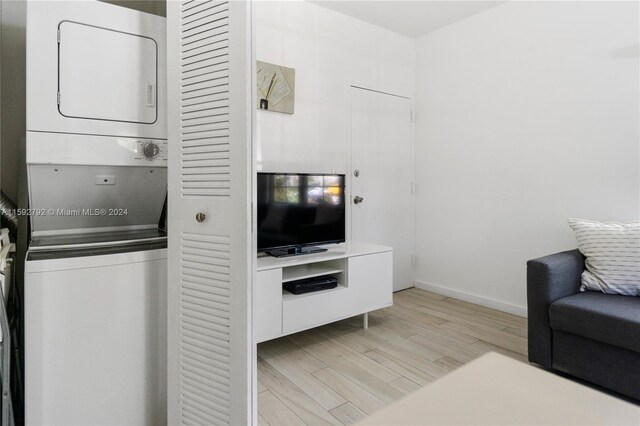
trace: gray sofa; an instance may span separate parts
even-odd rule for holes
[[[640,401],[640,297],[613,295],[590,291],[580,292],[580,276],[584,269],[584,256],[577,250],[571,250],[528,261],[527,266],[528,332],[529,361],[544,367],[574,376]]]

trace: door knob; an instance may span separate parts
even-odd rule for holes
[[[354,202],[354,204],[359,204],[363,202],[364,200],[364,198],[360,196],[355,196],[353,200]]]
[[[199,211],[196,215],[196,221],[199,223],[201,223],[206,219],[206,215],[204,213],[200,212]]]

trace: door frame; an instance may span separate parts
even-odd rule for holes
[[[345,196],[348,200],[346,207],[346,214],[348,218],[346,231],[347,241],[352,241],[352,199],[353,195],[351,191],[353,180],[352,147],[353,147],[352,134],[352,120],[353,90],[363,90],[410,100],[411,115],[410,124],[410,150],[412,159],[411,164],[411,183],[412,187],[411,208],[411,219],[414,232],[412,244],[412,265],[415,273],[415,268],[417,263],[416,254],[416,240],[415,236],[416,224],[416,207],[415,144],[415,101],[413,95],[401,94],[391,90],[386,90],[382,88],[377,88],[373,85],[355,82],[347,82],[348,91],[347,104],[346,108],[347,112],[347,126],[348,130],[347,141],[347,156],[346,160],[347,166],[346,184]]]

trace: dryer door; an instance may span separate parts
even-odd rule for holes
[[[153,39],[137,35],[69,21],[64,21],[59,24],[59,87],[58,110],[64,117],[147,124],[153,124],[157,119],[157,107],[158,46]]]

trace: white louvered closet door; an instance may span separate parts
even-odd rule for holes
[[[242,1],[167,1],[168,49],[169,195],[168,225],[169,229],[168,424],[248,424],[252,422],[251,374],[252,358],[250,309],[251,251],[251,175],[251,70],[250,3]]]

